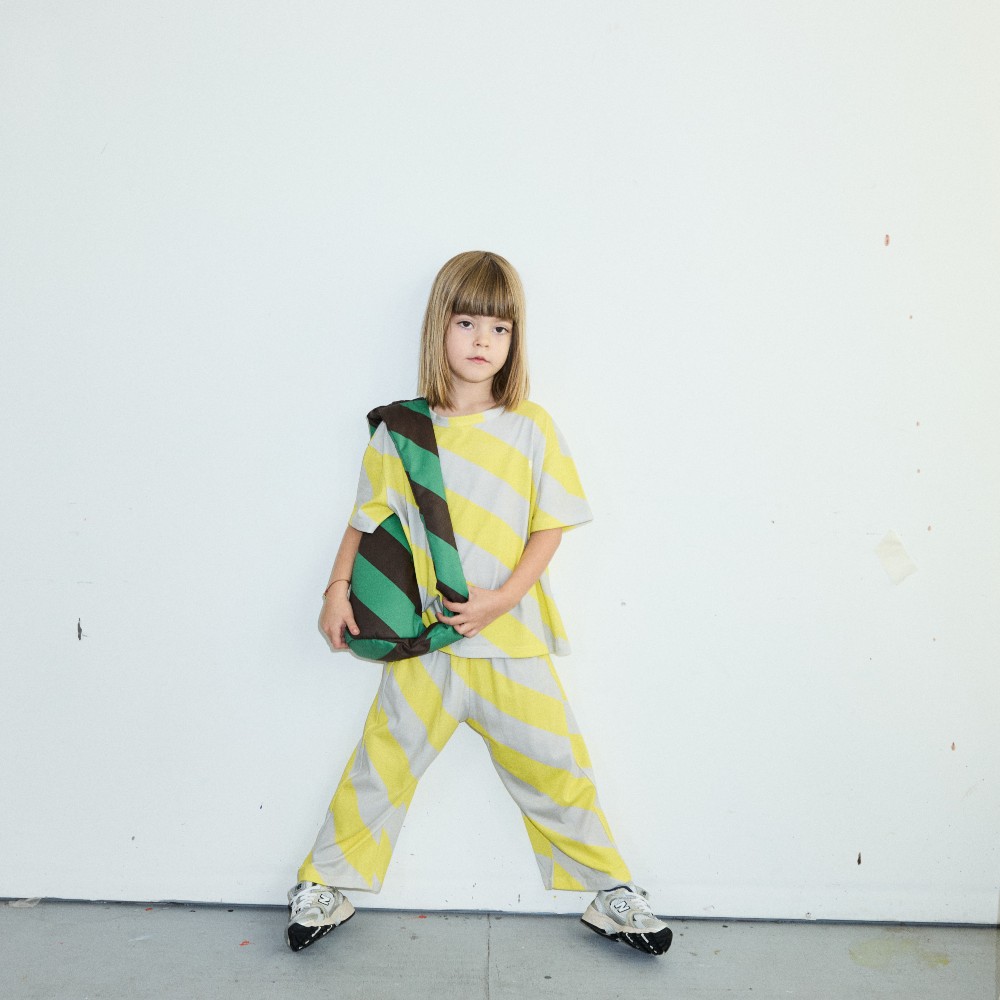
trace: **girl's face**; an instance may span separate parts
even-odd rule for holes
[[[446,357],[454,382],[476,387],[487,382],[491,389],[493,379],[506,362],[511,346],[513,324],[509,320],[488,316],[460,314],[453,314],[448,323],[445,338]]]

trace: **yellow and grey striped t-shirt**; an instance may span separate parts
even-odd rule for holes
[[[573,461],[561,435],[546,410],[528,400],[511,411],[499,406],[480,414],[445,418],[432,412],[447,498],[462,566],[469,584],[495,590],[510,577],[532,532],[557,527],[567,528],[588,522],[592,516]],[[434,572],[423,525],[399,456],[384,423],[373,434],[364,456],[355,508],[349,522],[361,531],[370,532],[393,512],[399,517],[412,548],[427,623],[433,621],[436,593]],[[463,657],[526,657],[569,652],[565,631],[551,593],[547,571],[512,611],[496,620],[475,637],[461,639],[445,649]]]

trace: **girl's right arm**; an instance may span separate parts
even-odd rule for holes
[[[337,553],[326,592],[320,620],[320,627],[331,643],[334,649],[345,649],[347,645],[344,638],[345,627],[356,637],[360,631],[356,623],[348,597],[352,572],[362,535],[361,531],[349,525],[346,530]]]

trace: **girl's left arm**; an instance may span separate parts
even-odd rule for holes
[[[445,608],[454,613],[451,617],[438,613],[438,620],[453,626],[463,637],[475,636],[494,620],[513,609],[537,581],[545,570],[559,546],[564,531],[561,527],[535,531],[530,535],[519,561],[508,580],[498,589],[492,590],[470,586],[470,596],[468,602],[460,603],[442,599]]]

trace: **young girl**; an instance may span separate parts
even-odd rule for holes
[[[549,656],[569,651],[545,571],[566,529],[592,519],[572,458],[547,412],[528,399],[524,296],[519,276],[505,259],[489,252],[466,252],[448,260],[434,280],[423,324],[418,389],[428,402],[462,571],[469,582],[469,600],[455,603],[439,596],[427,553],[426,533],[396,446],[384,423],[375,429],[364,456],[356,504],[338,552],[324,598],[321,626],[336,650],[346,648],[345,633],[360,634],[349,599],[352,572],[361,538],[395,513],[412,547],[426,622],[447,621],[461,637],[437,652],[384,664],[379,690],[316,841],[289,893],[288,945],[297,952],[321,938],[355,914],[342,889],[379,892],[416,783],[462,721],[483,737],[501,780],[520,808],[546,889],[598,891],[582,918],[595,932],[655,955],[668,949],[672,931],[653,913],[618,852],[597,797],[587,751]]]

